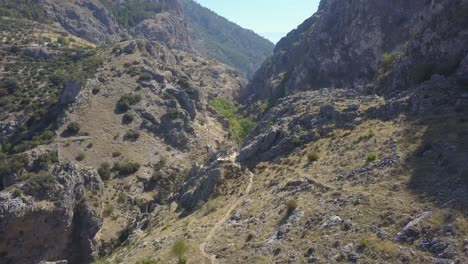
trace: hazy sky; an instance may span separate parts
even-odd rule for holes
[[[250,29],[270,40],[275,43],[290,31],[294,29],[317,10],[320,0],[194,0],[202,5],[214,11],[220,15],[245,28]]]

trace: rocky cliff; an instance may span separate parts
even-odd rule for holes
[[[257,98],[274,100],[298,91],[313,90],[328,87],[364,88],[384,75],[397,59],[407,65],[399,71],[406,73],[399,88],[413,84],[420,78],[419,73],[443,57],[444,62],[450,70],[454,70],[457,58],[463,58],[464,50],[459,43],[464,43],[463,33],[466,16],[459,14],[460,10],[464,10],[466,3],[462,1],[374,1],[370,3],[366,1],[357,1],[347,2],[330,0],[321,2],[318,12],[289,34],[279,42],[272,57],[265,61],[262,67],[246,90],[245,97],[253,95]],[[395,82],[403,76],[399,76]],[[453,40],[453,44],[448,43]]]

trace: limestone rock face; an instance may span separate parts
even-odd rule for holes
[[[145,38],[151,41],[163,43],[171,48],[188,51],[192,50],[186,24],[182,16],[174,16],[171,12],[167,12],[159,14],[154,18],[145,20],[135,27],[133,31],[135,36]]]
[[[427,1],[420,0],[414,1],[387,1],[383,0],[375,1],[344,1],[328,0],[321,2],[318,12],[290,33],[277,44],[274,55],[264,63],[247,89],[248,94],[252,94],[261,99],[271,98],[275,99],[299,90],[310,90],[327,87],[352,87],[364,84],[374,79],[377,72],[380,59],[383,52],[391,51],[406,41],[410,36],[411,29],[417,19],[418,15],[426,6]]]
[[[40,0],[40,3],[50,17],[55,20],[67,31],[82,38],[97,44],[110,43],[119,40],[123,32],[113,15],[98,1],[84,0],[75,1],[74,5],[52,0]]]
[[[102,224],[99,205],[90,205],[89,194],[93,192],[98,194],[102,191],[103,185],[99,176],[95,170],[87,169],[72,164],[56,165],[51,173],[56,179],[56,185],[49,191],[47,199],[37,199],[39,194],[27,193],[31,195],[18,196],[8,191],[0,192],[0,233],[1,239],[0,244],[2,263],[38,263],[42,261],[51,261],[66,260],[70,263],[86,263],[96,258],[97,246],[94,237]]]

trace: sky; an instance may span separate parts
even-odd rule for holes
[[[251,30],[275,43],[289,32],[294,29],[317,10],[320,0],[194,0],[202,5],[233,22],[243,27]]]

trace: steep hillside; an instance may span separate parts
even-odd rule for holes
[[[318,12],[283,39],[248,84],[238,71],[214,60],[202,57],[192,49],[193,24],[184,21],[181,7],[176,0],[154,1],[40,0],[0,1],[0,29],[2,34],[0,52],[0,264],[53,262],[69,264],[232,263],[468,263],[468,119],[468,1],[322,0]],[[208,21],[217,18],[210,13]]]
[[[255,71],[258,69],[263,61],[272,54],[274,45],[269,41],[249,30],[244,29],[211,11],[192,0],[181,0],[180,2],[183,12],[188,24],[192,44],[196,50],[205,56],[214,58],[222,62],[239,69],[250,79]]]

